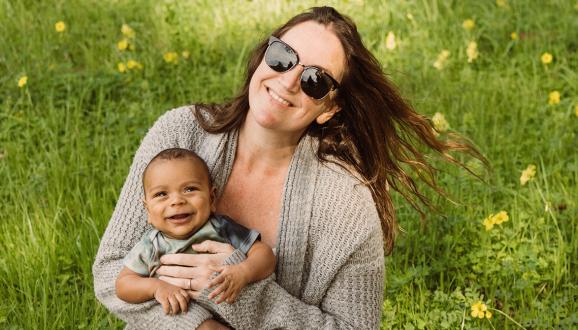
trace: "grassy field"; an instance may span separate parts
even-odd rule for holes
[[[327,2],[354,18],[367,46],[375,53],[389,75],[419,112],[434,118],[439,128],[457,132],[471,139],[492,164],[486,171],[474,160],[465,160],[485,179],[485,183],[441,162],[439,181],[456,203],[427,192],[441,212],[432,212],[422,224],[416,212],[395,195],[402,231],[393,255],[386,259],[387,274],[382,329],[515,329],[578,328],[578,230],[578,4],[575,0],[361,1]],[[196,102],[219,102],[233,96],[242,81],[246,52],[275,26],[317,2],[268,0],[240,1],[157,1],[91,0],[57,1],[9,0],[0,2],[0,272],[0,329],[97,329],[120,328],[124,325],[99,304],[93,294],[91,265],[136,148],[147,129],[167,109]]]

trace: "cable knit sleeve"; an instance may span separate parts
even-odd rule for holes
[[[188,313],[174,316],[165,315],[160,304],[155,301],[151,301],[140,304],[129,304],[119,299],[115,292],[115,280],[122,267],[123,258],[139,240],[147,228],[145,211],[142,204],[143,192],[141,177],[145,167],[152,158],[159,152],[165,149],[174,147],[189,148],[194,145],[196,131],[192,113],[189,108],[180,108],[168,112],[159,118],[143,139],[135,155],[127,178],[124,184],[115,209],[100,243],[99,249],[93,266],[94,286],[97,298],[102,303],[113,313],[127,323],[127,328],[174,329],[194,329],[205,320],[211,317],[211,313],[197,304],[191,304]]]
[[[233,305],[224,303],[217,305],[207,299],[208,290],[204,290],[200,303],[217,313],[237,329],[379,329],[384,285],[384,257],[382,236],[378,221],[374,221],[377,216],[373,211],[370,215],[358,214],[358,221],[362,222],[370,218],[370,226],[364,228],[363,232],[341,233],[341,239],[349,241],[343,250],[327,250],[333,243],[323,244],[312,253],[318,255],[307,260],[311,267],[306,284],[307,289],[323,291],[310,293],[309,297],[317,295],[321,296],[320,302],[310,301],[305,297],[298,298],[290,294],[274,280],[274,276],[246,287]],[[238,250],[224,262],[229,264],[241,262],[245,257]],[[319,239],[317,235],[326,236],[322,240],[340,239],[339,234],[325,233],[318,232],[310,239]],[[327,280],[328,284],[326,288],[321,283]]]

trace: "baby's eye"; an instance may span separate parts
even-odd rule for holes
[[[162,191],[158,192],[156,192],[153,196],[153,198],[162,197],[166,196],[167,195],[166,192]]]
[[[197,191],[198,189],[198,188],[193,186],[189,186],[185,188],[185,192],[190,192]]]

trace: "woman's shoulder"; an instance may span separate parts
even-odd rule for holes
[[[357,216],[364,217],[367,221],[369,226],[372,227],[379,224],[379,219],[376,208],[370,188],[364,184],[361,175],[334,162],[323,162],[320,166],[317,179],[317,188],[319,200],[326,208],[326,214],[333,216],[342,216],[350,220]]]
[[[345,193],[348,198],[354,197],[365,200],[369,197],[371,200],[371,194],[369,188],[364,183],[363,177],[353,169],[330,158],[328,161],[321,162],[318,174],[318,183],[324,186],[323,188],[331,190],[336,190]]]
[[[346,256],[357,247],[369,241],[376,246],[383,246],[381,231],[381,222],[369,187],[363,184],[359,176],[334,163],[324,163],[319,167],[310,225],[310,235],[316,238],[310,243],[317,248],[329,248],[334,251],[341,250]]]
[[[171,109],[160,115],[154,124],[149,130],[149,134],[167,137],[171,140],[189,143],[200,139],[204,136],[208,134],[199,124],[196,118],[196,112],[200,111],[200,107],[194,104],[179,107]]]
[[[159,116],[154,126],[162,125],[168,127],[176,128],[180,127],[187,128],[192,128],[198,126],[197,122],[195,118],[196,105],[187,105],[174,108],[170,109]]]

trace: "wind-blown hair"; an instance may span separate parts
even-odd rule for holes
[[[441,141],[436,138],[433,127],[426,117],[415,112],[401,96],[394,85],[387,79],[378,61],[363,44],[354,22],[331,7],[315,7],[294,17],[273,32],[273,36],[280,37],[293,27],[303,22],[314,21],[330,28],[339,39],[344,49],[346,60],[343,78],[333,101],[342,109],[324,124],[319,126],[314,120],[306,133],[320,140],[316,156],[322,161],[332,161],[361,175],[364,184],[370,188],[381,221],[386,253],[391,253],[398,228],[391,196],[389,192],[390,187],[398,192],[425,218],[424,206],[432,207],[431,201],[419,190],[410,173],[415,174],[438,193],[445,195],[442,189],[437,186],[435,179],[435,169],[425,158],[424,154],[418,150],[418,146],[425,146],[440,154],[445,160],[462,166],[464,165],[450,155],[449,151],[462,151],[486,162],[482,155],[467,142],[454,135],[454,140]],[[266,39],[260,42],[250,55],[245,81],[239,94],[230,102],[219,105],[204,105],[204,114],[195,114],[201,126],[208,132],[219,133],[230,131],[241,126],[249,109],[249,86],[251,78],[262,60],[268,44]]]

